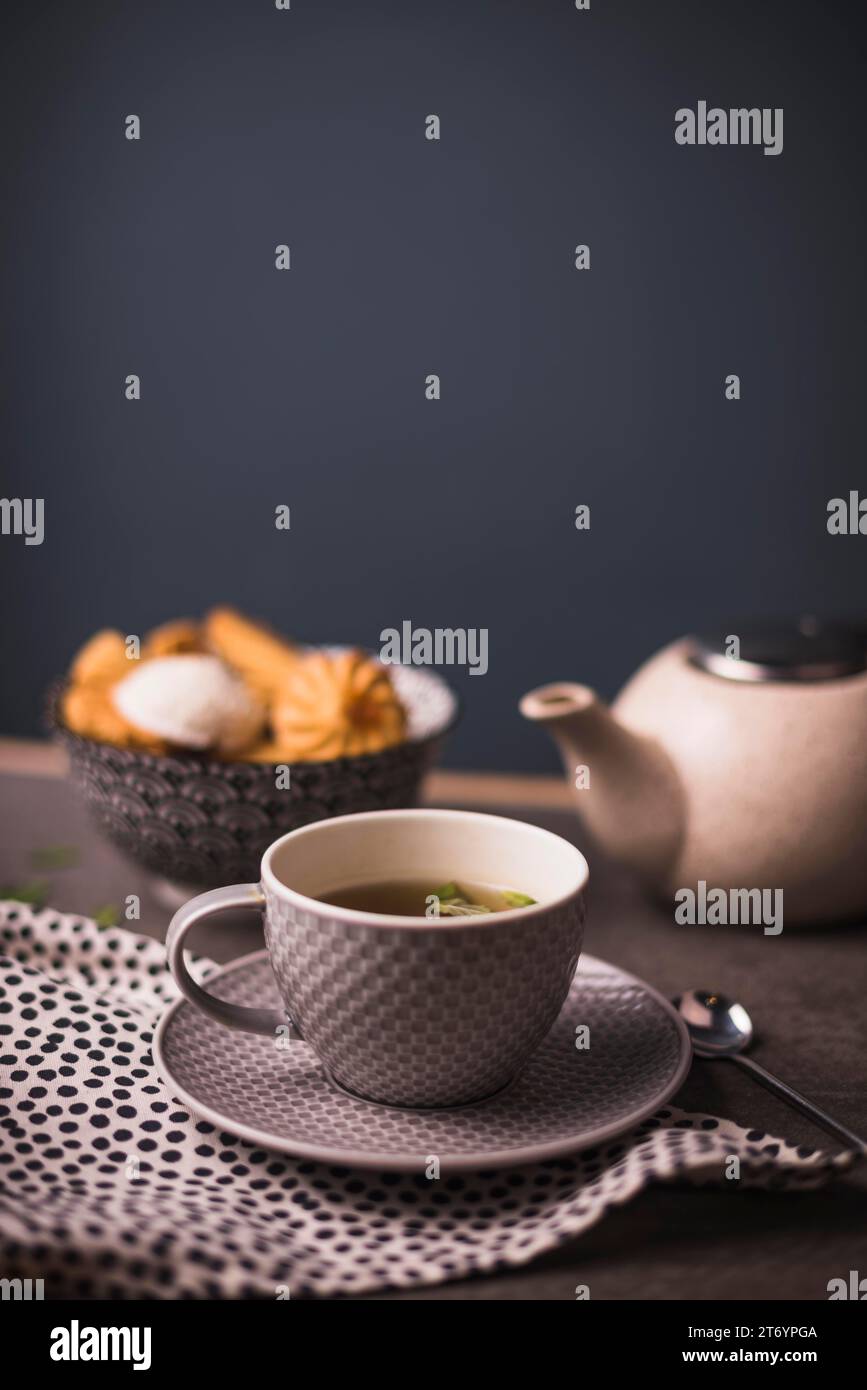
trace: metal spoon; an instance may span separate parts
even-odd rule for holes
[[[701,1058],[725,1057],[749,1072],[765,1087],[778,1095],[863,1156],[867,1154],[867,1143],[810,1101],[752,1060],[739,1054],[752,1043],[754,1032],[752,1022],[744,1007],[721,994],[705,990],[689,990],[673,1001],[688,1029],[695,1054]]]

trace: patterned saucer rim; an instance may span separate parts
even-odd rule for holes
[[[660,1007],[678,1037],[679,1054],[668,1078],[652,1096],[628,1112],[598,1127],[548,1141],[474,1152],[438,1153],[442,1169],[452,1173],[513,1167],[558,1158],[603,1144],[635,1128],[659,1109],[679,1090],[689,1071],[693,1058],[691,1041],[682,1017],[659,991],[636,975],[589,953],[582,953],[578,968],[590,966],[609,973],[637,988]],[[185,1011],[196,1013],[194,1006],[183,997],[174,1001],[162,1015],[154,1032],[152,1051],[155,1068],[173,1096],[187,1105],[192,1113],[225,1131],[252,1144],[296,1158],[343,1167],[410,1173],[418,1168],[418,1155],[339,1147],[288,1138],[258,1126],[246,1124],[204,1102],[175,1078],[165,1054],[164,1041],[176,1018]],[[260,949],[228,962],[208,976],[207,988],[237,970],[268,959],[268,950]],[[353,1099],[335,1087],[335,1105]],[[359,1099],[355,1103],[377,1109],[387,1108]],[[480,1114],[484,1113],[484,1103],[479,1103]]]

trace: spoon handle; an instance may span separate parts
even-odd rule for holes
[[[867,1155],[867,1145],[865,1141],[834,1119],[819,1107],[754,1061],[742,1055],[733,1055],[729,1059],[751,1073],[761,1084],[787,1101],[797,1109],[863,1156]]]

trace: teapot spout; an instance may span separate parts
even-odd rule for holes
[[[599,847],[638,871],[650,883],[663,883],[678,854],[684,831],[684,799],[679,777],[667,753],[655,740],[628,729],[590,687],[572,683],[558,683],[536,688],[521,699],[520,711],[527,719],[544,725],[558,745],[570,785],[574,786],[578,809]]]

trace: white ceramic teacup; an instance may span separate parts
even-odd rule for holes
[[[455,1106],[489,1097],[510,1082],[551,1027],[567,995],[582,947],[588,867],[583,855],[566,840],[531,824],[475,812],[419,809],[362,813],[309,824],[277,840],[263,855],[260,883],[221,888],[193,898],[172,919],[167,938],[169,964],[182,991],[195,1005],[226,1026],[257,1033],[298,1037],[310,1044],[337,1085],[372,1102],[412,1107]],[[215,998],[193,980],[184,964],[183,941],[191,927],[218,910],[243,906],[263,910],[265,938],[283,1009],[243,1007]],[[537,900],[535,905],[490,915],[434,918],[392,916],[333,906],[317,899],[342,888],[397,879],[486,883],[522,891]]]

